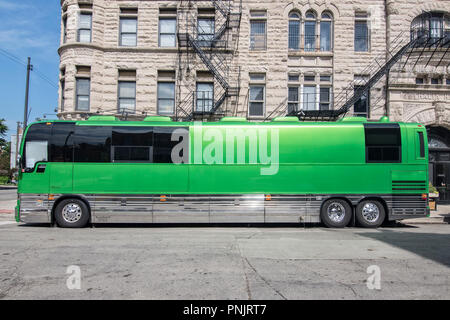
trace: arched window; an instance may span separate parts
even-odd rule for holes
[[[305,29],[305,51],[315,51],[316,43],[316,15],[313,11],[308,11],[306,14]]]
[[[448,13],[440,12],[427,12],[418,16],[412,21],[411,26],[410,34],[411,36],[411,40],[421,39],[420,40],[417,46],[434,44],[438,45],[437,41],[444,43],[450,38],[450,16]]]
[[[289,49],[294,50],[299,50],[300,47],[300,43],[301,19],[299,14],[295,12],[291,12],[289,16]]]
[[[332,16],[329,12],[324,12],[321,17],[320,28],[320,50],[323,51],[332,51],[332,40],[333,36],[332,29]]]

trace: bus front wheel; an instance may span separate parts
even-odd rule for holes
[[[365,200],[360,202],[356,208],[356,219],[362,227],[371,228],[375,228],[380,227],[383,222],[385,218],[385,210],[383,206],[379,201],[373,200]]]
[[[54,213],[55,219],[59,227],[66,228],[81,228],[87,225],[89,221],[89,210],[86,204],[82,201],[78,199],[65,199],[60,202],[57,206]]]
[[[343,228],[347,226],[351,219],[352,215],[352,209],[348,203],[344,200],[340,199],[329,199],[323,203],[321,211],[321,220],[327,227],[332,228]]]

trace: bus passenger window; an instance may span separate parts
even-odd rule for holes
[[[423,158],[425,158],[425,149],[424,136],[423,132],[418,132],[419,138],[420,157]]]
[[[35,168],[34,167],[37,162],[47,162],[48,160],[48,141],[28,141],[26,144],[26,151],[25,151],[27,155],[26,160],[26,168],[29,169]]]
[[[366,163],[397,163],[401,162],[401,138],[400,127],[396,124],[389,125],[373,124],[365,124],[366,159]]]
[[[61,122],[54,122],[53,125],[51,142],[50,147],[50,162],[73,162],[73,142],[75,127],[75,123]]]
[[[154,127],[154,163],[177,163],[178,159],[172,159],[172,152],[177,145],[181,144],[185,147],[180,149],[179,154],[176,156],[183,159],[181,163],[188,163],[189,134],[189,130],[187,128],[177,127]],[[181,140],[172,141],[173,134],[178,129],[178,134],[182,131]],[[182,154],[185,150],[187,154]]]
[[[113,162],[143,162],[150,163],[152,162],[153,142],[153,127],[114,127],[112,133],[112,148]]]
[[[74,150],[75,157],[74,162],[91,162],[95,163],[102,162],[111,162],[111,127],[105,126],[76,126],[75,133],[75,152]]]
[[[51,136],[52,124],[42,123],[38,123],[30,126],[26,134],[24,148],[23,153],[22,164],[23,168],[29,171],[34,169],[36,163],[41,162],[48,162],[48,149],[49,141]]]

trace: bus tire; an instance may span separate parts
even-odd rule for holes
[[[346,227],[349,223],[352,217],[352,209],[350,205],[344,200],[340,199],[329,199],[323,203],[320,214],[321,220],[327,227],[332,228],[342,228]]]
[[[84,201],[77,199],[65,199],[60,202],[56,207],[54,213],[55,220],[58,226],[64,228],[81,228],[86,226],[89,221],[90,215],[88,207]]]
[[[376,228],[380,226],[384,222],[385,216],[385,210],[383,205],[379,201],[375,200],[364,200],[359,203],[356,208],[356,219],[361,226],[367,228]]]

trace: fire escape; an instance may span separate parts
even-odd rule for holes
[[[432,64],[436,68],[449,58],[448,54],[450,49],[450,30],[444,30],[442,26],[439,30],[433,29],[430,22],[432,14],[426,12],[421,15],[422,21],[411,28],[409,41],[404,33],[400,34],[391,42],[390,47],[386,54],[381,55],[372,61],[361,73],[370,77],[352,82],[345,88],[335,95],[330,110],[304,110],[298,108],[288,112],[285,104],[282,105],[269,116],[280,115],[297,116],[300,120],[321,121],[335,121],[347,114],[351,109],[363,96],[367,95],[374,86],[395,67],[397,72],[402,72],[410,64],[414,69],[420,61],[422,67],[426,67]]]
[[[213,91],[201,91],[196,85],[195,89],[191,87],[178,101],[176,109],[176,120],[213,120],[226,115],[231,112],[230,108],[237,108],[240,86],[240,68],[231,64],[236,50],[242,13],[242,0],[236,6],[232,5],[238,1],[228,0],[211,0],[212,8],[200,8],[195,1],[181,1],[178,11],[178,22],[179,72],[180,81],[183,76],[183,72],[187,72],[185,78],[191,69],[196,70],[195,65],[199,58],[214,80]],[[208,10],[213,13],[209,20],[202,19],[201,10]]]

